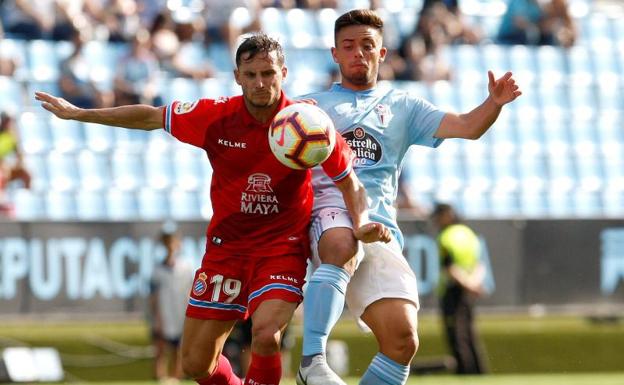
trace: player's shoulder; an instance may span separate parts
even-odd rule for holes
[[[191,102],[185,101],[177,101],[172,103],[173,111],[174,114],[179,115],[190,113],[194,111],[218,110],[238,107],[240,104],[240,97],[222,96],[214,99],[208,98],[202,98]]]

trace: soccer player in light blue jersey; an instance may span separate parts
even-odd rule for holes
[[[335,24],[335,47],[331,49],[334,60],[339,65],[342,79],[340,84],[334,84],[330,90],[305,96],[313,100],[328,113],[355,153],[355,171],[368,191],[370,219],[384,223],[393,233],[393,241],[387,244],[376,243],[361,245],[353,236],[351,221],[338,191],[319,169],[312,172],[315,198],[311,231],[312,247],[317,268],[310,278],[304,302],[304,329],[303,356],[297,379],[298,385],[328,385],[345,384],[328,366],[325,359],[327,337],[341,314],[345,300],[351,312],[373,332],[379,344],[379,351],[362,377],[359,385],[403,385],[407,381],[410,363],[418,347],[417,324],[418,297],[416,278],[402,254],[403,238],[396,222],[396,211],[393,205],[397,195],[397,181],[404,156],[410,145],[437,146],[446,138],[478,139],[495,121],[504,105],[516,99],[521,93],[510,72],[497,79],[489,70],[488,96],[483,103],[468,113],[460,114],[444,112],[418,97],[399,90],[383,90],[376,87],[379,64],[385,59],[386,51],[382,44],[383,21],[371,10],[353,10],[339,17]]]

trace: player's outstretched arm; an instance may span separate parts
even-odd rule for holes
[[[488,71],[488,88],[489,94],[483,103],[471,111],[465,114],[446,113],[435,135],[437,138],[454,138],[477,139],[481,137],[497,119],[504,105],[511,102],[523,93],[516,84],[511,72],[508,72],[496,80],[492,71]]]
[[[353,170],[346,178],[336,183],[342,194],[348,211],[352,219],[354,228],[354,234],[355,238],[363,242],[368,243],[379,241],[388,243],[391,239],[390,232],[383,224],[376,222],[370,222],[368,218],[368,206],[366,190],[357,177]]]
[[[85,109],[77,107],[66,100],[43,92],[35,92],[35,99],[41,102],[42,107],[62,119],[94,123],[135,129],[150,130],[162,128],[163,124],[162,113],[162,107],[155,107],[147,105],[130,105],[111,108],[93,109]]]

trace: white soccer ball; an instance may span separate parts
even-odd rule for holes
[[[327,159],[333,150],[335,142],[335,130],[332,120],[325,112],[315,105],[304,103],[295,103],[283,109],[276,114],[269,129],[268,136],[270,147],[273,153],[281,163],[293,169],[305,169],[313,167]]]

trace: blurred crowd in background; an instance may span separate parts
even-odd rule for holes
[[[351,8],[366,7],[377,10],[386,20],[385,45],[390,51],[380,70],[380,80],[403,80],[431,82],[453,79],[453,68],[443,53],[444,47],[453,44],[483,44],[487,43],[573,46],[578,33],[565,0],[514,0],[480,1],[486,5],[506,7],[496,19],[500,26],[487,32],[474,20],[462,14],[461,0],[416,0],[399,2],[387,0],[0,0],[0,47],[7,47],[6,41],[30,43],[42,40],[57,48],[50,54],[59,56],[57,74],[47,80],[54,83],[48,91],[57,93],[75,105],[85,108],[106,107],[137,103],[160,105],[167,101],[162,94],[167,92],[158,79],[165,78],[185,78],[199,81],[231,75],[219,70],[208,56],[195,53],[219,45],[218,58],[228,61],[240,34],[261,30],[272,31],[279,30],[280,26],[264,24],[284,23],[286,20],[267,17],[269,9],[283,11],[301,9],[316,16],[331,32],[333,17],[318,16],[324,10],[332,10],[334,17]],[[15,130],[11,129],[13,117],[5,111],[0,140],[0,188],[12,180],[22,180],[27,188],[29,176],[21,161]],[[27,80],[38,74],[19,77],[27,71],[26,59],[17,50],[2,48],[0,52],[0,77]],[[105,42],[103,58],[115,56],[109,81],[97,81],[93,75],[93,59],[84,47],[91,41]],[[389,16],[409,12],[407,26],[397,27],[396,20]],[[327,69],[326,84],[339,80],[338,70]],[[331,34],[327,43],[311,45],[326,50],[331,43]],[[9,156],[18,160],[10,165],[5,161]],[[409,207],[409,198],[402,200]]]
[[[231,49],[240,34],[265,29],[260,16],[263,9],[270,7],[285,9],[299,8],[314,10],[329,8],[340,12],[353,6],[367,5],[385,15],[388,1],[293,0],[81,0],[5,0],[0,3],[0,35],[11,39],[69,41],[74,45],[71,54],[61,62],[59,87],[64,97],[80,107],[101,107],[141,102],[159,105],[158,91],[155,81],[160,70],[177,77],[204,79],[216,76],[214,65],[209,62],[194,62],[185,56],[185,45],[201,43],[207,48],[212,44],[226,43]],[[429,82],[452,79],[452,69],[441,53],[442,48],[449,44],[476,44],[493,41],[503,44],[553,44],[567,47],[574,44],[577,32],[565,0],[509,0],[496,36],[487,36],[481,28],[468,21],[461,11],[460,0],[422,0],[411,32],[407,35],[387,38],[386,44],[390,50],[388,59],[379,72],[382,80],[412,80]],[[117,68],[113,88],[108,91],[85,80],[81,73],[87,71],[82,48],[89,39],[124,44],[128,46]],[[22,64],[18,58],[2,55],[0,62],[0,76],[13,76]]]

